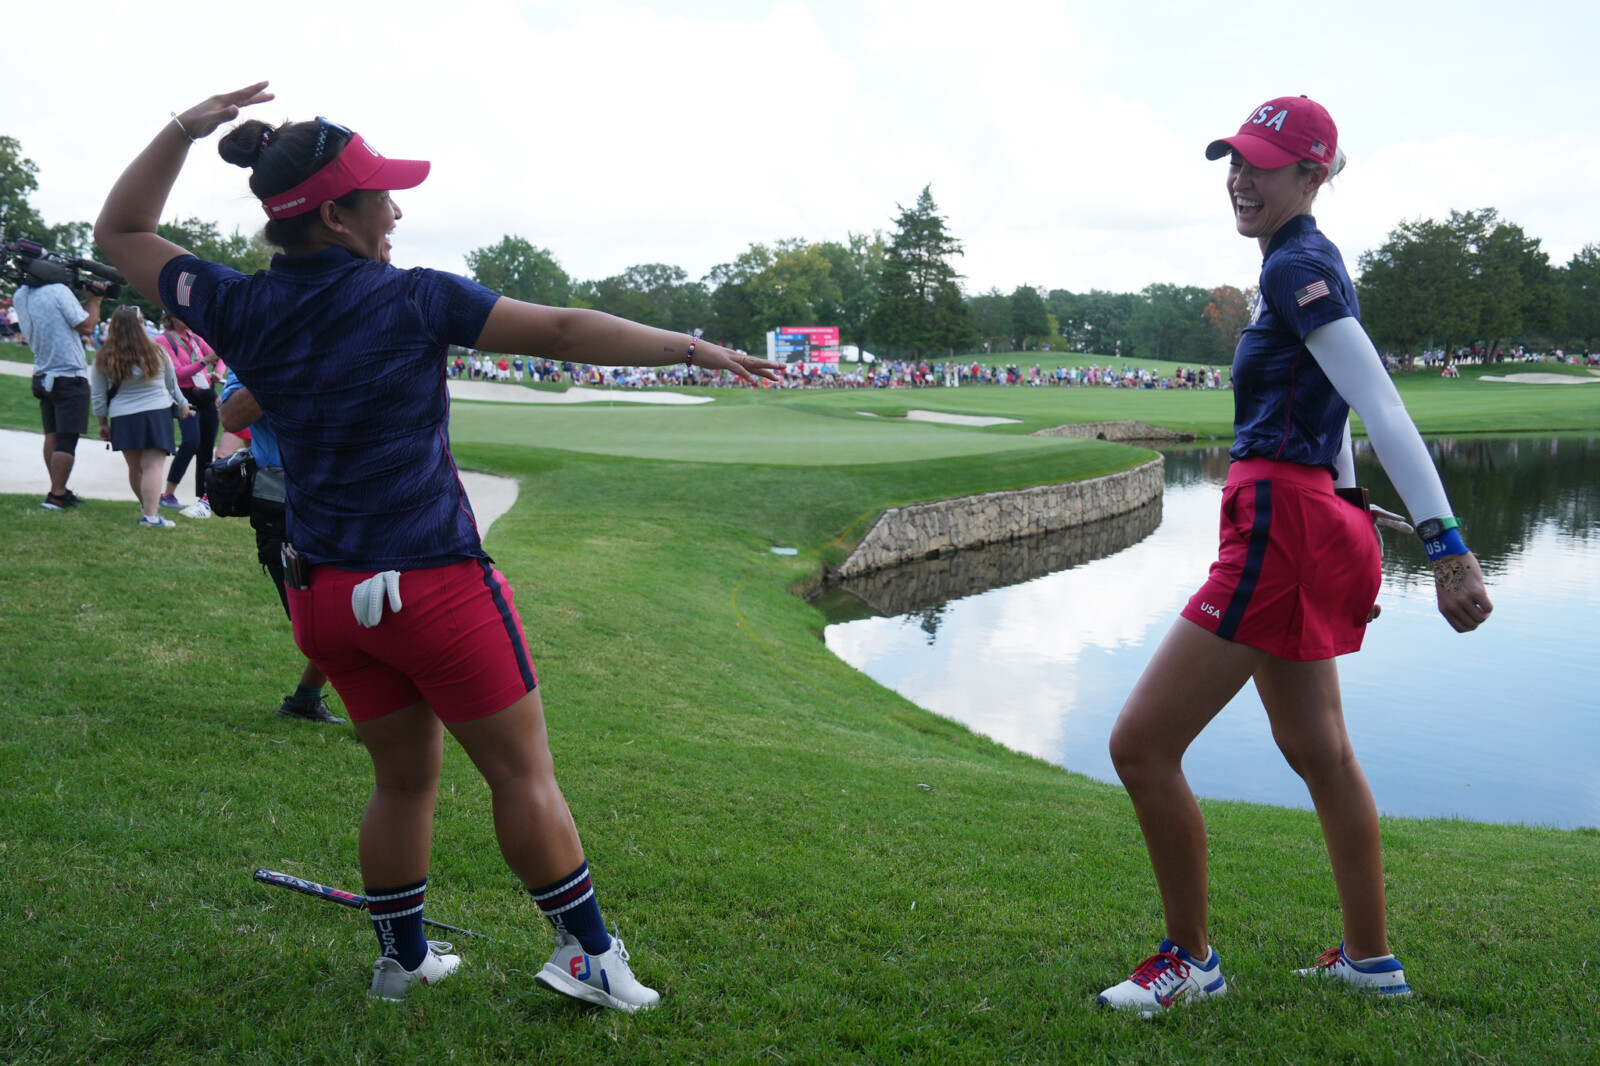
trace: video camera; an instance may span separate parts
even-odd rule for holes
[[[72,258],[60,256],[29,240],[17,240],[0,249],[4,254],[5,280],[20,286],[36,287],[58,283],[68,285],[72,290],[117,299],[127,279],[115,268],[86,258]]]

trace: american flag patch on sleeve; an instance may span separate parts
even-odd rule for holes
[[[191,296],[193,287],[197,276],[189,272],[180,272],[176,284],[176,299],[180,306],[187,307],[191,306]]]
[[[1294,297],[1298,306],[1303,307],[1316,300],[1330,295],[1330,288],[1325,280],[1319,279],[1307,286],[1295,292]]]

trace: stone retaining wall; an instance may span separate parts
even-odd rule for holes
[[[1194,434],[1179,432],[1132,420],[1114,421],[1070,424],[1043,429],[1030,434],[1037,436],[1100,439],[1116,442],[1127,441],[1162,441],[1191,442],[1196,439]]]
[[[946,553],[1046,533],[1130,512],[1162,496],[1164,462],[1159,456],[1130,470],[1088,480],[976,495],[885,510],[832,578],[850,578],[917,559],[935,558]]]
[[[1011,586],[1108,556],[1148,537],[1161,523],[1163,501],[1158,497],[1132,511],[1035,536],[944,553],[935,559],[917,559],[826,585],[843,590],[879,615],[892,618],[990,590]]]

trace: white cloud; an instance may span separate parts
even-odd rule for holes
[[[759,239],[841,239],[847,231],[880,229],[928,183],[967,254],[959,265],[974,290],[1023,284],[1131,290],[1154,281],[1250,284],[1259,266],[1257,249],[1232,233],[1218,169],[1200,157],[1204,142],[1229,130],[1256,99],[1295,85],[1326,101],[1340,120],[1353,165],[1318,215],[1351,263],[1401,219],[1491,204],[1543,241],[1558,262],[1600,235],[1600,138],[1589,132],[1587,91],[1567,54],[1592,16],[1579,16],[1535,76],[1509,77],[1490,68],[1499,47],[1535,31],[1520,24],[1480,40],[1418,15],[1390,21],[1381,46],[1364,28],[1385,9],[1363,0],[1324,28],[1339,64],[1270,46],[1258,29],[1284,17],[1277,9],[1246,5],[1226,24],[1183,5],[993,2],[749,3],[473,2],[451,5],[328,0],[311,23],[281,29],[258,9],[161,2],[128,6],[99,2],[28,7],[24,41],[72,42],[72,74],[0,99],[0,124],[41,167],[36,205],[50,222],[93,217],[111,182],[168,115],[205,94],[267,75],[280,98],[258,110],[269,121],[323,114],[359,129],[387,154],[433,159],[430,181],[404,195],[396,261],[461,269],[463,252],[514,232],[550,249],[578,277],[601,277],[640,262],[673,262],[698,275]],[[166,215],[198,216],[252,229],[262,220],[239,171],[221,163],[209,143],[195,148]],[[1441,32],[1450,47],[1426,47]]]

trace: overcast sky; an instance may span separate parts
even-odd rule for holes
[[[323,115],[356,129],[388,156],[432,159],[430,180],[397,198],[406,214],[395,237],[395,262],[463,271],[463,253],[513,232],[549,249],[575,278],[603,278],[638,263],[669,262],[697,277],[757,241],[844,239],[847,233],[883,229],[926,183],[967,254],[958,263],[970,292],[1021,285],[1134,290],[1152,282],[1252,285],[1260,254],[1232,230],[1220,163],[1206,163],[1202,150],[1269,97],[1305,93],[1330,108],[1351,164],[1318,205],[1319,222],[1351,264],[1401,220],[1491,205],[1539,239],[1558,264],[1600,236],[1600,93],[1594,90],[1598,6],[1589,2],[1447,3],[1352,0],[1320,4],[853,0],[668,2],[331,0],[305,5],[0,0],[11,72],[0,102],[0,132],[16,137],[39,168],[35,206],[49,223],[93,218],[113,178],[168,118],[207,95],[268,77],[279,98],[254,110],[269,122]],[[220,162],[211,140],[193,151],[164,218],[197,216],[252,231],[264,220],[243,171]]]

